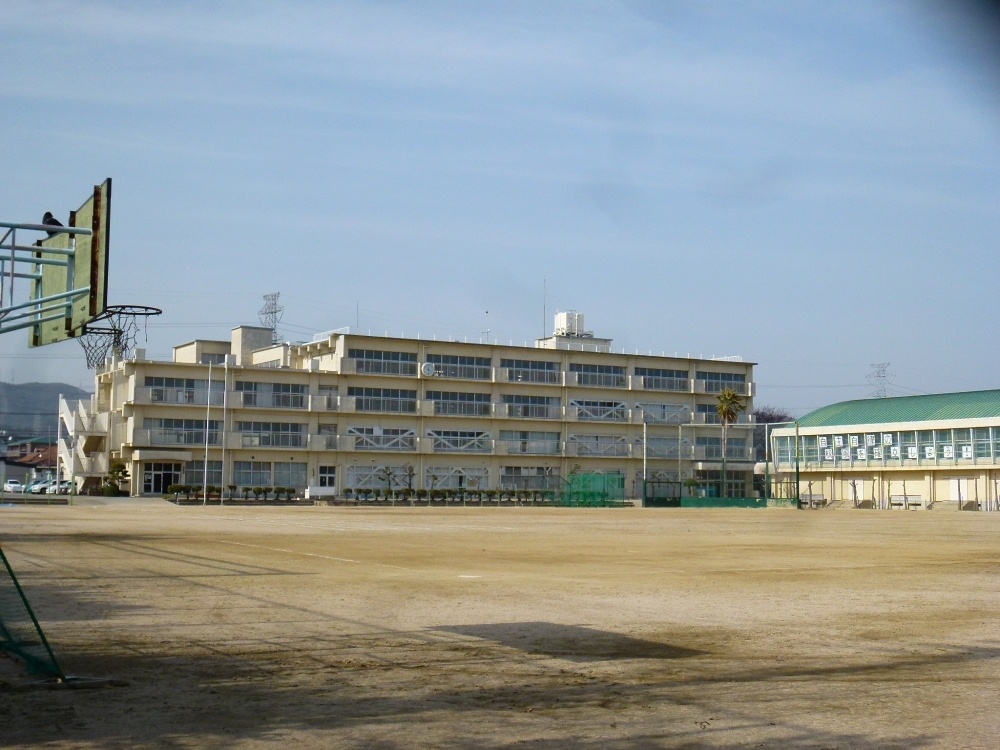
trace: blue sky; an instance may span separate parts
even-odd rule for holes
[[[227,338],[233,325],[256,322],[264,293],[281,292],[283,338],[297,341],[342,325],[380,333],[531,342],[559,309],[585,312],[587,327],[629,351],[742,357],[757,362],[758,402],[801,414],[826,403],[869,395],[871,363],[891,362],[890,394],[1000,388],[996,322],[1000,227],[1000,84],[997,50],[974,11],[920,2],[145,2],[5,2],[0,17],[0,220],[36,222],[47,209],[63,219],[103,177],[114,178],[109,302],[162,307],[140,342],[154,358],[170,358],[170,346],[199,337]],[[75,341],[30,351],[23,331],[0,340],[0,380],[58,380],[91,387],[82,351]]]

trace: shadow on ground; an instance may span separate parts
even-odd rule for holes
[[[574,661],[637,659],[680,659],[704,654],[704,651],[639,639],[613,632],[599,630],[583,626],[569,625],[547,622],[518,622],[456,626],[440,628],[436,630],[490,641],[531,654],[558,657]]]
[[[66,743],[75,747],[226,748],[289,737],[316,747],[376,747],[388,750],[418,746],[483,750],[516,744],[536,748],[683,748],[691,750],[757,747],[900,750],[939,746],[943,738],[892,731],[891,717],[881,724],[879,737],[856,731],[819,731],[812,724],[825,724],[822,709],[803,714],[796,706],[822,706],[832,678],[846,679],[877,671],[879,679],[904,680],[910,672],[998,659],[1000,648],[960,649],[836,667],[774,664],[752,670],[698,669],[665,675],[662,668],[677,656],[651,656],[642,669],[601,673],[602,661],[579,664],[543,656],[515,659],[505,644],[466,660],[461,641],[427,641],[415,632],[411,641],[380,645],[346,658],[352,639],[245,654],[198,654],[150,655],[119,648],[66,657],[74,673],[126,679],[128,686],[98,690],[6,690],[0,705],[6,747]],[[461,635],[492,632],[518,641],[516,624],[457,627]],[[589,628],[543,630],[558,644],[591,633]],[[636,653],[640,646],[611,638],[600,653]],[[641,646],[654,655],[661,643]],[[696,649],[680,649],[685,658],[697,655]],[[694,657],[673,664],[699,662]]]

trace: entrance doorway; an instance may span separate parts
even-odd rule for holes
[[[143,464],[143,494],[152,494],[159,495],[166,494],[168,488],[172,485],[180,484],[182,480],[182,467],[181,463],[165,462],[149,462]]]

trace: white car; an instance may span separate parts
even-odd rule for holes
[[[4,484],[4,491],[9,492],[20,493],[24,491],[24,487],[20,481],[15,479],[7,479]]]
[[[44,480],[33,484],[32,484],[29,491],[32,494],[45,494],[51,484],[53,484],[55,480]]]
[[[46,494],[68,494],[72,485],[71,480],[63,480],[61,481],[52,481],[46,489]]]

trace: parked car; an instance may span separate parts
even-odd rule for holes
[[[24,487],[20,481],[15,479],[7,479],[4,484],[4,491],[9,492],[20,493],[24,492]]]
[[[51,482],[46,490],[46,494],[68,494],[73,483],[69,480],[63,480],[58,482],[55,481]]]
[[[48,488],[55,480],[43,480],[32,483],[28,491],[32,494],[44,494],[47,492]]]

